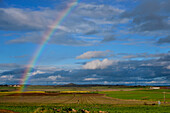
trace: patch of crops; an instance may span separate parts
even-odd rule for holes
[[[50,113],[67,112],[73,110],[74,110],[80,113],[84,110],[90,111],[92,113],[99,113],[99,111],[103,111],[113,113],[166,113],[170,112],[170,107],[168,106],[134,106],[118,106],[103,104],[105,105],[97,104],[92,104],[94,105],[88,104],[55,104],[49,105],[51,104],[41,105],[32,105],[28,104],[18,105],[14,105],[14,107],[11,103],[11,105],[0,105],[0,109],[6,109],[11,110],[16,112],[25,113]]]
[[[152,91],[145,90],[139,91],[141,90],[137,90],[135,91],[112,91],[98,92],[104,94],[105,94],[110,97],[122,99],[132,99],[143,100],[158,101],[160,100],[161,101],[165,100],[164,99],[164,95],[162,91],[156,90],[154,91],[150,90]],[[168,92],[165,93],[166,101],[169,102],[170,102],[170,93]]]

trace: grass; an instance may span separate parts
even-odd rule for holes
[[[78,111],[81,111],[79,110],[84,109],[92,112],[105,111],[112,113],[139,113],[137,112],[144,113],[160,113],[162,112],[166,113],[170,112],[170,107],[166,106],[162,106],[158,107],[159,106],[143,106],[145,105],[139,106],[123,106],[113,105],[103,104],[105,105],[97,104],[92,104],[94,105],[88,104],[56,104],[45,104],[41,105],[35,104],[14,104],[16,105],[12,104],[5,105],[3,104],[4,105],[0,105],[0,109],[6,109],[11,110],[16,112],[25,113],[32,113],[36,110],[40,108],[46,109],[48,111],[52,111],[55,107],[55,109],[59,109],[68,110],[69,108],[74,109]]]
[[[136,90],[134,91],[110,91],[98,92],[104,94],[105,94],[110,97],[122,99],[133,99],[142,100],[157,101],[163,101],[164,97],[163,91],[164,92],[166,92],[165,97],[166,95],[166,101],[169,102],[170,102],[170,90]]]

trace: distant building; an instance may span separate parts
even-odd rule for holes
[[[11,87],[21,87],[21,85],[8,85]]]
[[[160,87],[150,87],[150,89],[160,89]]]

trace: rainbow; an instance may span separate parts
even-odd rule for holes
[[[68,7],[62,11],[58,17],[55,21],[52,27],[49,28],[45,33],[45,35],[44,35],[39,47],[36,50],[32,58],[29,63],[29,64],[26,68],[23,74],[20,82],[21,86],[22,87],[18,90],[21,92],[25,92],[24,91],[26,87],[26,85],[30,77],[30,74],[36,63],[36,62],[40,55],[43,50],[43,49],[50,39],[54,32],[62,22],[68,15],[74,7],[78,4],[78,0],[73,0],[69,5],[68,3]]]

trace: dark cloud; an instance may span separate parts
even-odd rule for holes
[[[170,1],[168,0],[143,0],[137,7],[132,10],[133,11],[123,13],[122,17],[129,18],[133,19],[132,20],[132,26],[131,30],[136,31],[142,32],[145,31],[165,31],[170,30],[169,18],[170,12],[170,8],[168,4],[170,4]]]
[[[170,52],[169,50],[168,54],[165,55],[160,58],[159,61],[166,61],[170,63]]]
[[[111,33],[113,28],[108,28],[108,23],[111,27],[112,26],[127,22],[123,19],[117,18],[124,10],[118,8],[114,6],[109,5],[93,4],[83,3],[79,3],[64,20],[60,25],[58,25],[52,36],[53,37],[50,43],[64,45],[81,45],[85,46],[92,45],[87,42],[90,39],[87,37],[82,38],[78,36],[87,35],[95,35],[95,37],[101,37],[105,36],[103,40],[103,42],[107,42],[112,41],[115,39],[110,35]],[[0,30],[13,31],[24,31],[24,33],[18,38],[10,40],[8,43],[12,44],[15,43],[41,43],[42,39],[42,36],[44,36],[43,32],[57,25],[53,25],[55,20],[56,20],[56,17],[60,16],[60,12],[62,12],[63,8],[66,8],[68,3],[64,3],[66,4],[61,4],[57,5],[57,7],[53,9],[47,8],[42,8],[38,10],[27,9],[15,8],[0,8]],[[94,42],[100,42],[100,39],[95,38],[97,39],[92,39],[89,41]],[[106,31],[106,28],[108,32],[104,32]]]
[[[167,82],[166,80],[169,78],[170,74],[170,70],[167,69],[162,66],[158,65],[154,65],[157,61],[155,60],[151,60],[147,61],[128,61],[120,62],[116,65],[105,69],[96,69],[90,70],[80,69],[69,71],[57,71],[53,73],[33,76],[34,81],[42,77],[45,81],[45,78],[49,78],[50,76],[55,77],[53,76],[58,76],[60,75],[61,77],[55,80],[54,81],[49,79],[48,81],[55,82],[63,82],[70,83],[68,82],[81,83],[92,83],[90,82],[98,83],[102,83],[105,81],[113,83],[119,83],[134,82],[146,84],[146,82],[150,82],[153,81],[157,82],[154,84],[158,84],[162,82],[163,81]],[[154,64],[152,65],[145,65],[144,67],[144,64],[149,64],[147,63]]]
[[[23,75],[26,70],[26,68],[20,68],[16,69],[9,71],[2,72],[0,75],[16,75],[14,76],[18,78],[21,77]],[[33,69],[29,72],[33,72],[37,70]]]
[[[168,43],[166,44],[170,43],[170,34],[169,36],[162,38],[161,38],[156,42],[159,44],[163,44]]]
[[[124,56],[121,56],[125,59],[139,58],[153,58],[151,59],[155,58],[158,58],[163,57],[169,54],[167,53],[158,53],[154,54],[144,53],[138,53],[134,54],[119,54]]]
[[[0,66],[0,70],[3,70],[1,71],[6,70],[10,70],[20,68],[24,66],[22,65],[21,65],[13,63],[1,63]]]
[[[64,20],[64,22],[57,26],[57,28],[51,41],[50,42],[54,44],[67,45],[74,45],[81,46],[79,45],[88,46],[93,44],[88,44],[89,38],[84,37],[83,40],[78,36],[87,35],[94,35],[100,38],[92,39],[89,41],[97,43],[101,41],[102,43],[105,42],[115,41],[116,39],[114,35],[112,35],[113,31],[120,31],[120,25],[125,24],[132,22],[129,26],[132,26],[125,30],[127,33],[129,28],[134,31],[140,32],[147,31],[168,31],[170,28],[169,19],[169,15],[170,9],[168,4],[170,3],[168,0],[143,0],[138,6],[130,11],[121,9],[114,6],[103,4],[99,4],[79,3],[72,11]],[[42,39],[42,36],[44,36],[43,32],[54,26],[53,24],[57,17],[59,16],[63,9],[67,7],[67,2],[64,2],[64,4],[59,4],[56,8],[52,9],[48,8],[43,8],[36,10],[16,8],[0,8],[0,30],[15,31],[29,31],[29,33],[22,36],[18,38],[10,40],[8,43],[12,44],[15,43],[41,43]],[[104,37],[102,41],[100,37]],[[162,40],[158,43],[163,43]],[[122,26],[126,28],[126,25]],[[121,19],[120,17],[121,14]]]
[[[98,33],[98,31],[94,30],[89,30],[91,31],[87,31],[87,32],[83,34],[88,35],[93,35]]]
[[[74,38],[76,37],[70,36],[71,35],[64,33],[66,34],[60,34],[53,37],[55,38],[53,38],[48,42],[52,44],[65,45],[80,46],[89,46],[93,44],[89,42],[84,40],[78,39]]]
[[[103,40],[101,41],[102,43],[107,42],[115,41],[116,39],[114,35],[106,35],[108,36],[104,36]]]
[[[76,38],[73,36],[67,33],[60,32],[58,33],[57,33],[52,36],[51,37],[48,43],[52,44],[63,45],[81,46],[89,46],[93,44],[89,42],[81,39]],[[29,33],[27,34],[25,35],[27,36],[22,36],[22,37],[11,40],[8,41],[7,44],[15,44],[26,43],[30,43],[41,44],[44,37],[43,34],[45,33]]]
[[[100,69],[81,69],[65,70],[61,70],[49,73],[48,72],[42,73],[41,70],[33,69],[30,74],[30,78],[28,83],[33,84],[48,84],[54,84],[71,83],[69,82],[76,83],[86,84],[93,83],[100,83],[105,84],[103,83],[118,84],[144,84],[142,85],[152,84],[156,85],[165,84],[163,85],[169,84],[170,72],[169,68],[167,68],[170,64],[170,62],[165,60],[160,59],[158,60],[136,60],[124,61],[120,61],[113,65],[106,68]],[[8,78],[8,82],[6,82],[7,84],[11,82],[13,83],[15,79],[16,81],[23,76],[20,76],[24,73],[24,69],[19,69],[17,70],[7,71],[0,74],[0,77],[3,78],[3,81]],[[166,57],[161,57],[164,58],[168,58]]]

